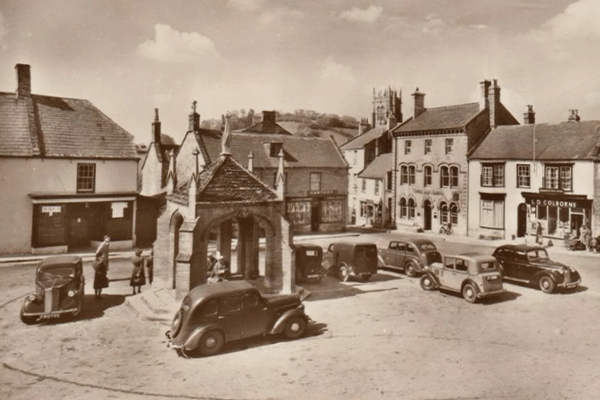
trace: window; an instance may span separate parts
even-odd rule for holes
[[[517,164],[517,187],[520,188],[529,188],[530,186],[530,165],[526,164]]]
[[[456,203],[451,203],[450,208],[450,222],[454,225],[458,224],[458,207]]]
[[[452,138],[448,138],[446,139],[445,140],[445,153],[448,154],[453,153],[454,142]]]
[[[456,271],[465,272],[469,271],[468,270],[468,261],[461,259],[456,259],[455,267]]]
[[[401,184],[408,184],[408,166],[404,165],[402,166],[401,167]]]
[[[406,140],[405,143],[405,155],[411,154],[411,150],[412,144],[411,140]]]
[[[445,257],[444,262],[444,267],[447,269],[454,269],[454,267],[455,259],[451,257]]]
[[[393,190],[393,176],[392,171],[388,171],[386,174],[386,186],[387,190]]]
[[[283,143],[281,142],[271,142],[270,145],[270,157],[278,157],[280,153],[282,150]]]
[[[366,181],[365,179],[361,179],[361,189],[362,193],[365,193],[366,191]]]
[[[411,198],[411,199],[408,200],[408,219],[414,219],[415,217],[415,200]]]
[[[424,169],[424,186],[431,186],[432,184],[432,167],[430,166],[425,166]]]
[[[374,193],[375,195],[379,195],[380,187],[380,182],[379,180],[375,180],[374,185]]]
[[[442,166],[440,169],[440,187],[449,187],[450,183],[449,168],[446,166]]]
[[[310,175],[310,191],[320,191],[321,189],[321,173],[319,172],[311,172]]]
[[[95,192],[95,164],[77,164],[77,192]]]
[[[415,183],[416,167],[414,166],[409,166],[408,171],[408,181],[409,185],[414,185]]]
[[[560,189],[566,191],[572,191],[572,165],[564,165],[560,166],[556,165],[549,165],[545,167],[544,188],[547,189]]]
[[[232,314],[241,311],[242,307],[243,300],[243,296],[236,296],[234,297],[224,298],[220,300],[219,308],[222,315]]]
[[[482,198],[481,201],[480,224],[483,227],[504,229],[504,201],[502,200],[486,199]]]
[[[481,182],[481,186],[496,187],[504,187],[504,164],[483,164],[482,167]]]
[[[408,212],[407,206],[407,202],[405,198],[401,198],[400,201],[400,217],[403,218],[407,218]]]
[[[447,203],[443,202],[440,205],[440,221],[442,224],[446,224],[449,222],[448,207]]]
[[[459,172],[458,167],[454,166],[452,167],[450,167],[450,187],[456,188],[457,186],[458,188],[458,176]]]
[[[424,154],[430,154],[432,150],[432,139],[425,139],[424,150]]]

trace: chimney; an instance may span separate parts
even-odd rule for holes
[[[18,98],[25,96],[31,96],[31,82],[30,65],[26,64],[16,64],[15,69],[16,69],[17,83],[17,88],[16,93]]]
[[[497,83],[497,79],[493,79],[493,85],[489,88],[488,97],[488,103],[490,119],[490,127],[493,128],[497,126],[499,117],[500,107],[500,88]]]
[[[252,151],[251,151],[248,156],[248,171],[252,173],[253,173],[253,160],[254,156]]]
[[[274,111],[262,111],[262,121],[265,122],[276,122],[276,112]]]
[[[231,155],[231,130],[230,117],[228,114],[225,118],[225,124],[224,131],[222,135],[222,150],[221,155]]]
[[[194,100],[192,103],[192,111],[189,115],[189,131],[193,131],[195,132],[199,131],[200,127],[200,115],[197,113],[196,108],[197,102]]]
[[[489,107],[489,100],[488,96],[489,94],[489,90],[491,83],[489,80],[485,80],[482,82],[480,82],[481,91],[480,102],[480,111],[485,109]]]
[[[568,122],[576,122],[580,121],[580,118],[578,114],[578,110],[576,109],[572,109],[568,111],[570,112],[568,119]]]
[[[155,108],[155,116],[154,120],[152,124],[152,129],[153,139],[154,143],[159,144],[161,143],[161,123],[159,120],[159,113],[158,108]]]
[[[389,116],[387,122],[387,129],[390,130],[396,126],[397,122],[396,117],[392,116]]]
[[[524,113],[524,124],[535,124],[535,113],[533,110],[533,106],[531,105],[527,105],[527,111],[528,112]]]
[[[414,118],[415,118],[426,110],[424,106],[424,100],[425,94],[420,92],[418,86],[415,91],[416,92],[411,95],[414,97]]]

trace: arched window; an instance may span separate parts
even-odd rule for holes
[[[400,201],[400,217],[403,218],[407,218],[407,203],[405,198],[401,198]]]
[[[449,222],[448,207],[447,203],[443,202],[440,205],[440,221],[442,224],[446,224]]]
[[[408,219],[414,219],[415,217],[415,200],[411,198],[411,199],[408,200]]]
[[[456,188],[459,184],[458,182],[458,178],[459,172],[458,167],[454,166],[450,168],[450,187]]]
[[[424,169],[424,186],[431,186],[432,184],[432,167],[430,166],[425,166]]]
[[[451,203],[450,208],[450,222],[454,225],[458,224],[458,207],[456,203]]]
[[[401,166],[401,184],[408,184],[408,168],[406,165],[402,165],[404,166]]]
[[[409,185],[414,185],[415,183],[416,168],[414,165],[410,165],[408,169],[408,181]]]
[[[445,187],[449,187],[450,180],[449,177],[449,168],[446,166],[442,166],[440,169],[440,187],[444,188]]]

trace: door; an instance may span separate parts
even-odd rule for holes
[[[407,247],[406,243],[400,242],[398,242],[395,254],[394,265],[398,267],[403,267],[405,261],[406,255],[406,247]]]
[[[89,222],[90,215],[89,206],[86,208],[85,204],[71,204],[68,209],[69,215],[69,239],[68,244],[69,248],[86,247],[90,245]]]
[[[242,332],[241,334],[243,338],[261,335],[266,333],[272,318],[272,312],[266,308],[258,293],[251,291],[244,294],[243,307],[243,317]]]
[[[318,201],[313,201],[311,204],[311,231],[315,232],[319,230],[320,214],[320,202]]]
[[[449,261],[445,263],[445,274],[444,281],[445,281],[444,285],[450,289],[460,291],[461,289],[462,283],[468,276],[468,266],[467,261],[459,258],[454,259],[450,258],[453,262],[453,266]]]
[[[242,317],[242,313],[243,295],[238,295],[236,296],[232,296],[221,298],[219,301],[219,309],[218,322],[223,328],[227,341],[233,341],[242,338],[242,330],[244,327],[244,321]]]
[[[431,230],[431,218],[432,210],[431,203],[429,200],[425,200],[424,205],[424,230]]]
[[[524,237],[526,233],[527,227],[527,208],[526,204],[522,203],[518,205],[518,210],[517,233],[517,237]]]

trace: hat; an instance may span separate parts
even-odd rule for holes
[[[219,260],[223,259],[223,257],[221,253],[217,250],[213,253],[212,257],[213,256],[215,259]]]

